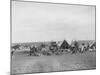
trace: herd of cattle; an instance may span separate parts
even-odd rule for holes
[[[96,42],[93,42],[90,46],[89,42],[88,44],[82,43],[83,44],[79,45],[78,41],[74,41],[72,44],[68,44],[66,40],[64,40],[62,44],[59,46],[57,42],[50,42],[49,46],[48,44],[46,44],[42,43],[42,44],[38,46],[34,45],[24,45],[23,47],[27,49],[28,49],[29,55],[30,56],[40,56],[44,55],[48,56],[53,55],[60,55],[66,53],[76,54],[77,53],[83,53],[87,51],[95,51],[96,49]],[[20,50],[22,49],[19,49],[23,46],[18,44],[11,47],[11,55],[13,55],[15,51]]]

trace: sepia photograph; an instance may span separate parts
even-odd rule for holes
[[[26,74],[43,73],[58,72],[69,71],[88,70],[95,70],[96,68],[96,6],[94,5],[87,5],[75,4],[59,3],[39,2],[33,1],[29,1],[11,0],[11,26],[11,52],[10,50],[11,58],[11,73],[12,75],[21,74]]]

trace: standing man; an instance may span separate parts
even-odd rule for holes
[[[85,50],[85,45],[86,44],[82,43],[81,50],[82,54]]]
[[[35,47],[32,45],[31,44],[30,51],[30,56],[33,54],[35,54]]]

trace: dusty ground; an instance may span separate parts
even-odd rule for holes
[[[12,74],[16,74],[17,72],[17,74],[22,73],[29,73],[44,72],[59,71],[63,71],[67,70],[65,71],[72,70],[76,70],[91,69],[95,69],[96,67],[96,53],[94,52],[88,52],[81,54],[77,53],[79,54],[68,54],[57,56],[40,56],[42,57],[29,56],[25,54],[21,54],[21,52],[18,52],[17,54],[16,52],[12,58],[12,68],[11,66],[12,70]]]

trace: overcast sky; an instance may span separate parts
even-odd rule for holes
[[[43,41],[60,40],[66,39],[67,40],[73,40],[71,39],[78,40],[94,40],[95,38],[95,7],[93,6],[86,6],[74,5],[52,4],[43,3],[27,2],[23,2],[13,1],[12,4],[12,42],[26,42]]]

